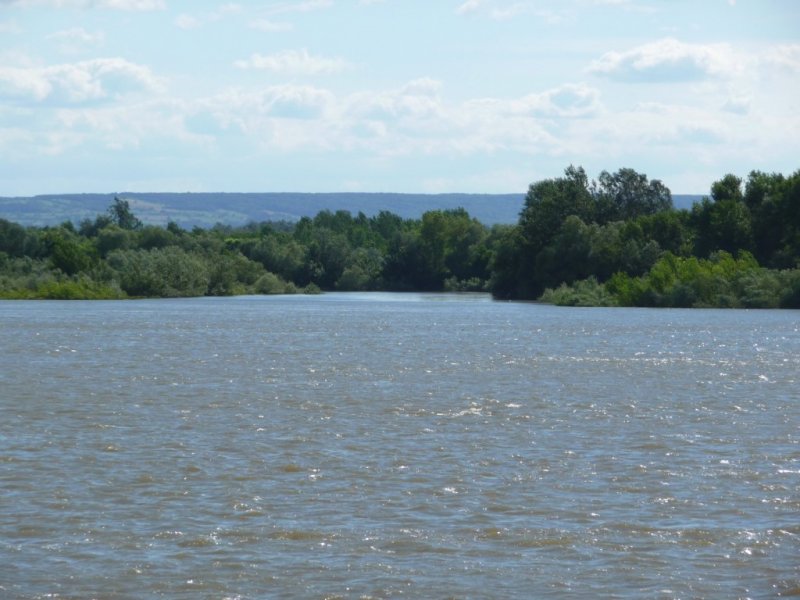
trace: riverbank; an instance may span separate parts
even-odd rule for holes
[[[426,211],[420,219],[409,219],[384,211],[372,216],[327,210],[295,222],[252,223],[238,228],[223,225],[187,230],[170,221],[165,227],[142,224],[126,199],[116,198],[105,214],[76,223],[66,222],[56,227],[27,227],[0,219],[0,298],[147,298],[309,293],[316,291],[484,291],[499,299],[538,300],[564,305],[697,307],[800,308],[800,170],[789,177],[752,172],[746,183],[730,174],[712,186],[712,196],[694,204],[691,210],[675,210],[670,193],[662,184],[630,169],[600,173],[599,182],[589,180],[583,169],[570,166],[561,177],[532,183],[517,225],[484,225],[462,208]]]

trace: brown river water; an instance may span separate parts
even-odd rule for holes
[[[98,302],[0,301],[0,599],[274,598],[773,598],[800,594],[800,311],[584,309],[491,301],[488,296],[374,293]]]

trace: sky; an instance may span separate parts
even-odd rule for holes
[[[628,167],[664,183],[676,194],[708,194],[712,183],[730,172],[744,178],[752,169],[789,174],[800,168],[800,2],[793,0],[293,0],[227,2],[197,0],[0,0],[0,196],[93,192],[296,192],[524,193],[532,182],[561,175],[568,165],[583,166],[590,177]]]

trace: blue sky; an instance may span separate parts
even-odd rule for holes
[[[663,181],[675,193],[708,193],[711,183],[729,172],[743,177],[753,169],[791,173],[800,167],[800,2],[789,0],[294,0],[239,2],[159,0],[0,0],[0,196],[77,192],[150,191],[338,191],[523,193],[531,182],[560,175],[568,164],[583,165],[591,177],[626,166]]]

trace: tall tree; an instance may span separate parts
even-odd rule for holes
[[[543,281],[537,269],[537,256],[550,242],[568,217],[575,216],[585,223],[593,221],[594,213],[593,193],[587,176],[583,168],[571,166],[565,170],[564,177],[539,181],[531,185],[526,196],[524,207],[520,215],[519,223],[522,245],[522,254],[519,261],[519,282],[516,293],[524,297],[538,297],[544,289]]]
[[[742,179],[732,174],[727,174],[720,180],[713,183],[711,189],[711,195],[715,202],[722,202],[726,201],[741,202],[744,200],[741,187],[742,183]]]
[[[694,205],[691,215],[696,234],[695,245],[695,252],[698,256],[705,257],[716,251],[722,250],[732,253],[742,250],[752,251],[753,247],[751,216],[750,210],[745,202],[741,189],[741,179],[729,173],[720,180],[713,183],[711,189],[713,201],[706,198],[700,203]]]
[[[142,228],[143,224],[133,213],[131,209],[128,201],[115,197],[113,203],[108,210],[109,216],[114,224],[118,225],[120,228],[128,230],[138,230]]]
[[[641,174],[630,168],[623,168],[612,174],[602,171],[599,177],[599,187],[597,195],[597,222],[602,223],[618,220],[626,220],[672,209],[671,191],[659,180],[649,180],[645,174]]]

